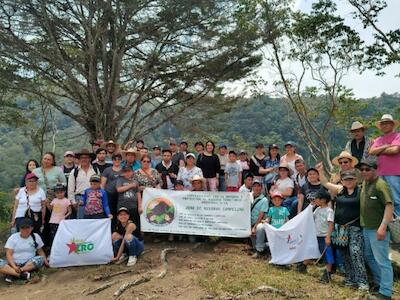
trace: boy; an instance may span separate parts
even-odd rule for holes
[[[328,206],[329,201],[330,203],[331,198],[330,194],[326,190],[322,189],[316,194],[315,203],[317,208],[314,212],[314,220],[316,228],[317,234],[318,244],[321,255],[323,254],[326,265],[326,269],[321,277],[320,281],[324,283],[329,283],[331,279],[332,266],[334,262],[333,250],[332,250],[330,238],[327,238],[328,230],[333,231],[334,223],[334,213],[333,209]]]
[[[105,190],[101,189],[100,184],[101,179],[99,175],[95,174],[90,177],[90,187],[84,191],[83,198],[84,215],[84,219],[100,219],[106,217],[113,218],[112,214],[110,213],[110,209],[108,205],[108,199],[107,194]]]
[[[175,185],[174,183],[175,191],[183,191],[184,189],[184,185],[182,180],[176,180]]]
[[[260,258],[264,254],[267,247],[265,229],[264,231],[263,222],[268,211],[269,207],[268,199],[264,195],[262,192],[262,183],[258,180],[254,180],[253,185],[253,196],[254,200],[251,206],[251,228],[252,226],[251,237],[252,245],[254,253],[252,257],[255,258]]]
[[[50,233],[50,249],[59,226],[60,222],[70,216],[72,212],[71,203],[69,199],[65,198],[66,187],[62,183],[57,183],[53,188],[56,197],[50,203],[46,202],[48,208],[51,212],[51,216],[49,221]]]
[[[252,173],[247,173],[244,182],[244,184],[240,187],[239,192],[251,192],[252,190],[253,179],[254,177]]]
[[[128,259],[127,266],[131,266],[135,265],[137,261],[137,257],[143,252],[144,248],[143,240],[139,237],[134,234],[136,230],[136,226],[130,219],[129,210],[125,207],[120,207],[117,214],[117,221],[113,228],[112,239],[114,254],[114,258],[111,260],[119,264],[125,260],[127,253]]]
[[[242,169],[241,165],[237,161],[237,155],[235,151],[229,151],[228,160],[228,161],[225,166],[225,171],[224,171],[226,191],[229,192],[238,192],[241,184],[242,178]]]
[[[266,222],[271,224],[274,227],[278,229],[279,228],[285,223],[288,222],[290,213],[289,214],[289,210],[285,207],[281,206],[283,202],[283,198],[282,194],[278,191],[275,192],[271,194],[272,200],[272,202],[274,206],[269,208],[267,215],[267,217]]]

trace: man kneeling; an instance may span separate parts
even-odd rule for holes
[[[23,218],[20,223],[20,232],[15,233],[10,236],[5,244],[6,256],[6,260],[0,259],[0,273],[5,274],[5,281],[9,283],[16,279],[30,280],[30,272],[41,268],[44,263],[47,267],[49,265],[42,247],[44,245],[42,240],[38,234],[33,232],[33,221],[28,218]]]
[[[130,217],[129,210],[125,207],[121,207],[118,211],[117,217],[117,221],[113,229],[112,238],[113,244],[114,256],[115,257],[111,260],[117,263],[122,263],[128,256],[128,261],[127,266],[132,266],[136,264],[137,258],[144,250],[144,245],[142,240],[132,234],[136,230],[136,225],[128,218]]]

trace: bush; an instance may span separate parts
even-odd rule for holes
[[[0,192],[0,223],[6,223],[10,222],[11,218],[13,201],[13,198],[11,193]]]

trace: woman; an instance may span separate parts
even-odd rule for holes
[[[45,193],[38,185],[38,177],[33,173],[31,173],[26,176],[26,182],[25,187],[21,188],[16,196],[13,210],[12,219],[12,227],[16,226],[17,231],[20,231],[20,222],[27,217],[33,220],[33,231],[36,233],[40,233],[40,228],[45,225],[46,205],[46,197]]]
[[[20,221],[20,232],[15,233],[10,236],[5,244],[6,256],[6,260],[0,260],[0,273],[5,274],[6,276],[5,281],[9,283],[16,279],[30,280],[30,272],[41,268],[43,264],[47,266],[49,265],[42,247],[43,247],[43,242],[41,238],[37,233],[33,233],[33,223],[31,219],[25,218]]]
[[[181,180],[182,181],[184,186],[184,190],[190,190],[192,189],[192,185],[190,180],[196,175],[203,177],[203,173],[201,169],[195,165],[196,160],[195,155],[192,153],[188,153],[186,156],[186,166],[180,168],[177,176],[177,180]]]
[[[304,160],[302,156],[296,153],[296,146],[294,142],[288,141],[285,145],[286,154],[281,157],[280,161],[281,165],[283,163],[288,164],[289,168],[290,168],[294,175],[297,175],[297,171],[295,167],[295,161],[298,159]]]
[[[24,187],[25,185],[26,176],[31,173],[32,173],[33,170],[40,167],[39,163],[36,160],[32,159],[28,161],[26,165],[26,170],[24,175],[21,179],[19,187]]]
[[[201,154],[199,154],[197,162],[197,166],[202,170],[205,180],[205,190],[210,191],[218,191],[218,178],[220,170],[220,162],[218,156],[214,153],[215,145],[212,141],[207,141],[205,147],[205,151]]]
[[[255,154],[250,158],[250,170],[253,175],[255,180],[263,181],[263,174],[259,174],[259,168],[263,166],[266,158],[265,152],[264,145],[260,143],[259,142],[256,146]]]
[[[357,184],[357,176],[354,170],[341,171],[341,182],[342,188],[336,196],[334,208],[335,213],[334,217],[335,229],[331,228],[328,231],[326,242],[327,245],[333,244],[339,248],[344,259],[345,273],[345,285],[350,286],[354,286],[363,291],[369,290],[363,253],[364,244],[362,230],[360,226],[360,193],[361,189]],[[348,234],[348,245],[335,242],[335,237],[339,236],[338,231],[340,228],[346,230]]]
[[[264,178],[264,184],[266,185],[267,191],[269,191],[273,183],[273,181],[278,174],[278,170],[280,163],[280,158],[279,149],[278,145],[274,144],[270,144],[272,145],[269,145],[268,156],[265,160],[263,166],[259,168],[259,173],[265,175]]]
[[[112,154],[112,165],[104,170],[101,176],[101,188],[107,192],[108,201],[111,215],[116,216],[117,212],[118,198],[118,193],[116,189],[117,180],[123,174],[121,164],[122,160],[122,156],[119,152],[115,154]]]
[[[162,181],[159,172],[151,167],[151,160],[150,156],[146,155],[145,155],[141,157],[141,167],[137,172],[136,170],[135,176],[134,176],[139,185],[139,189],[142,193],[146,187],[155,188],[160,188],[161,183]]]
[[[278,178],[272,186],[269,193],[273,193],[277,191],[281,193],[284,199],[282,205],[288,209],[290,213],[290,217],[293,217],[297,211],[297,198],[293,195],[294,189],[294,182],[290,176],[292,175],[291,170],[287,164],[281,164],[278,169]]]

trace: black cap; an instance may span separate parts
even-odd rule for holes
[[[306,170],[308,171],[306,172],[307,174],[311,171],[314,171],[318,173],[319,175],[319,172],[316,168],[312,167]]]
[[[57,183],[53,188],[54,193],[55,192],[60,191],[66,191],[66,186],[61,183]]]
[[[359,163],[357,167],[359,168],[363,165],[367,166],[374,169],[377,169],[377,160],[375,156],[368,156]]]
[[[341,171],[340,174],[341,180],[352,179],[357,179],[357,175],[355,170],[348,170],[344,171]]]
[[[125,212],[129,214],[130,214],[128,209],[125,207],[120,207],[117,212],[118,215],[120,212]]]
[[[33,227],[33,221],[29,218],[24,218],[20,221],[19,226],[21,228],[26,228]]]
[[[324,189],[319,189],[315,197],[317,199],[327,199],[325,200],[329,201],[331,200],[331,196],[328,191],[327,191]]]
[[[174,186],[181,185],[183,186],[184,185],[182,180],[176,180]]]

